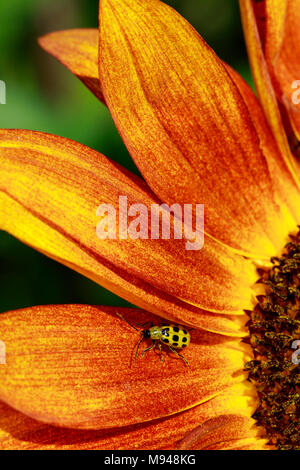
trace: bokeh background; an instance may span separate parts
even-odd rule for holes
[[[69,72],[54,59],[41,50],[37,44],[36,38],[52,31],[63,29],[98,26],[98,0],[11,0],[0,2],[0,80],[6,81],[7,91],[7,105],[0,105],[0,128],[22,128],[48,132],[76,140],[97,150],[134,172],[138,172],[119,136],[107,109]],[[82,303],[123,306],[129,305],[123,300],[76,273],[36,252],[0,230],[0,312],[40,304],[73,303]],[[186,18],[199,32],[220,57],[239,71],[250,84],[251,80],[243,38],[237,0],[166,0],[170,4]]]

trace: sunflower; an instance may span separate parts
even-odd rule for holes
[[[76,305],[39,306],[6,313],[0,316],[1,340],[6,344],[6,364],[0,366],[0,443],[6,449],[299,449],[299,367],[292,360],[292,344],[299,336],[299,289],[300,239],[297,226],[300,222],[300,178],[296,152],[298,116],[287,91],[293,73],[288,55],[296,20],[292,2],[240,0],[248,50],[260,100],[238,74],[219,59],[195,30],[174,10],[158,0],[100,0],[100,33],[95,30],[76,30],[53,33],[42,38],[39,43],[73,72],[108,108],[131,155],[143,175],[145,182],[92,149],[64,138],[27,130],[0,130],[1,228],[48,256],[59,261],[141,308],[137,309]],[[205,204],[205,243],[202,251],[186,251],[183,240],[101,240],[96,237],[96,209],[102,202],[117,206],[120,195],[127,196],[129,203]],[[132,353],[139,337],[119,315],[131,322],[174,322],[192,327],[192,342],[185,352],[189,367],[169,353],[162,364],[155,350],[131,368]]]

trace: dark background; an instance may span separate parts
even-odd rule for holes
[[[98,27],[98,0],[11,0],[0,3],[0,80],[6,81],[7,91],[7,105],[0,105],[0,128],[20,128],[44,131],[73,139],[89,146],[116,160],[131,171],[137,171],[115,128],[108,111],[76,78],[54,59],[41,50],[37,44],[36,38],[49,32],[62,29],[86,27]],[[36,252],[0,230],[0,312],[8,310],[40,304],[65,303],[82,303],[124,306],[129,305],[123,300],[76,273]],[[241,27],[237,0],[170,0],[165,2],[171,5],[184,16],[200,33],[221,58],[229,63],[241,73],[247,81],[251,83],[249,70]]]

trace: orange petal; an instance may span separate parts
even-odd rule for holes
[[[285,0],[286,13],[281,21],[284,26],[281,31],[281,41],[276,51],[276,55],[274,54],[269,62],[272,72],[273,70],[274,80],[278,88],[278,97],[285,106],[289,115],[296,136],[300,141],[300,106],[294,102],[293,96],[296,92],[295,98],[299,101],[299,82],[295,90],[293,86],[294,82],[299,80],[300,74],[300,67],[299,63],[300,55],[300,47],[299,43],[300,39],[299,25],[300,17],[300,0]],[[277,26],[281,18],[276,9],[277,15],[271,15],[272,9],[272,4],[270,4],[267,14],[269,24]],[[268,35],[269,43],[272,44],[273,35],[268,30]]]
[[[267,161],[259,146],[259,139],[245,103],[222,63],[189,24],[171,8],[160,2],[152,0],[101,0],[100,5],[100,27],[99,70],[102,89],[109,109],[128,149],[152,189],[160,198],[169,203],[178,202],[204,203],[206,207],[206,233],[220,241],[252,257],[267,258],[282,248],[286,235],[282,229],[285,224],[285,216],[279,207],[275,188],[271,184]]]
[[[294,1],[284,0],[265,0],[260,2],[254,2],[253,7],[260,37],[269,72],[276,95],[278,100],[281,104],[281,109],[284,125],[291,145],[294,146],[294,132],[300,140],[299,133],[300,123],[298,106],[293,101],[293,94],[296,93],[296,99],[299,95],[297,89],[293,88],[293,84],[298,78],[297,70],[299,69],[297,57],[299,56],[298,25],[297,13],[300,5],[299,0]],[[288,116],[289,122],[286,121]]]
[[[265,47],[266,37],[266,0],[262,0],[258,1],[252,0],[252,6],[256,21],[260,39],[262,44],[263,49]]]
[[[0,316],[1,339],[6,347],[6,364],[0,365],[0,399],[11,406],[31,417],[50,424],[81,429],[101,429],[128,425],[164,417],[194,406],[220,393],[233,384],[242,382],[245,378],[244,365],[249,358],[246,347],[236,340],[206,332],[191,331],[192,343],[183,353],[189,362],[189,366],[163,348],[164,362],[160,362],[159,351],[149,351],[144,359],[138,356],[136,366],[132,363],[139,334],[115,314],[117,309],[131,323],[138,319],[143,323],[150,320],[157,325],[159,320],[151,315],[134,309],[120,309],[105,307],[93,307],[77,305],[35,307],[7,313]],[[141,350],[148,346],[146,341],[141,346]]]
[[[287,216],[285,225],[283,228],[283,234],[294,231],[295,226],[295,222],[300,223],[299,213],[300,201],[300,192],[281,154],[276,141],[270,129],[261,105],[250,87],[242,78],[238,73],[225,63],[227,69],[238,88],[247,106],[258,135],[260,141],[260,145],[266,158],[269,170],[269,174],[274,188],[276,185],[276,193],[280,194],[281,208],[286,207],[285,211],[292,214],[292,218]]]
[[[99,34],[97,29],[71,29],[73,30],[60,31],[51,33],[39,38],[39,43],[41,47],[56,58],[84,83],[96,96],[101,101],[105,104],[104,98],[100,87],[98,69],[98,36]]]
[[[296,150],[298,154],[297,142],[295,142],[295,134],[299,141],[299,114],[298,106],[293,103],[293,93],[297,98],[299,95],[296,89],[292,87],[297,77],[296,69],[298,69],[297,52],[299,46],[297,38],[298,32],[298,22],[296,17],[299,4],[288,0],[264,0],[259,2],[252,2],[252,4],[261,43],[269,73],[275,93],[279,103],[283,122],[292,151]]]
[[[269,449],[265,435],[265,431],[261,427],[257,427],[255,422],[251,417],[257,406],[257,399],[256,392],[252,385],[248,381],[234,386],[205,404],[206,409],[199,420],[198,425],[193,427],[177,444],[177,449],[218,450],[241,449],[248,449],[265,450]]]
[[[265,3],[265,14],[266,26],[265,37],[263,46],[267,62],[270,65],[275,63],[277,59],[278,54],[281,48],[284,32],[286,15],[287,13],[287,5],[290,0],[266,0],[262,3]]]
[[[255,422],[249,417],[231,414],[222,415],[207,421],[196,428],[187,436],[183,440],[179,445],[179,449],[214,450],[244,449],[247,450],[253,449],[258,450],[267,450],[266,441],[258,436],[257,429],[254,428]]]
[[[252,409],[249,402],[249,397],[245,396],[244,384],[239,384],[225,391],[219,396],[187,411],[162,419],[147,423],[122,428],[97,431],[90,431],[74,430],[53,427],[34,420],[0,402],[0,449],[106,449],[176,449],[179,445],[183,446],[183,439],[189,436],[193,430],[209,420],[225,413],[235,413],[241,416],[249,416]],[[228,448],[262,448],[264,444],[259,437],[259,433],[253,429],[253,423],[249,420],[249,432],[247,438],[227,443]],[[221,443],[215,443],[216,449]]]
[[[186,251],[186,240],[133,239],[129,237],[125,240],[119,238],[100,240],[96,234],[96,226],[102,220],[95,216],[99,204],[111,204],[119,216],[119,196],[126,196],[128,207],[135,203],[143,204],[150,215],[152,204],[159,204],[142,181],[93,150],[69,140],[41,133],[26,131],[0,130],[0,137],[0,175],[1,201],[0,226],[32,247],[61,262],[137,305],[170,318],[197,325],[204,312],[185,303],[184,301],[215,312],[232,313],[251,307],[251,285],[257,278],[252,264],[207,238],[201,251]]]
[[[100,100],[104,102],[104,98],[100,85],[98,66],[98,44],[99,34],[97,29],[87,29],[83,30],[73,29],[75,30],[61,31],[51,33],[39,39],[40,45],[48,52],[53,55],[65,65],[87,85]],[[270,169],[270,176],[273,176],[277,187],[277,191],[284,191],[290,207],[296,220],[298,216],[299,198],[299,191],[295,186],[289,172],[285,166],[275,142],[274,138],[267,125],[266,119],[260,106],[253,92],[246,82],[241,78],[239,74],[226,64],[224,64],[233,79],[238,87],[244,99],[256,128],[264,154],[267,155],[267,162]],[[265,25],[265,17],[260,16],[256,11],[256,17],[257,21],[262,20],[262,25]],[[289,227],[285,224],[286,230],[292,231],[294,227]],[[260,2],[256,4],[260,8],[264,2]],[[280,171],[282,178],[277,178]],[[276,15],[271,18],[276,20]],[[271,40],[270,45],[275,44]],[[274,165],[274,157],[277,161]],[[282,166],[278,170],[278,164]]]
[[[290,151],[289,145],[283,124],[274,89],[261,41],[257,24],[252,0],[239,0],[243,25],[246,42],[253,75],[260,101],[261,102],[266,116],[286,164],[290,171],[298,187],[300,187],[299,175],[297,165]],[[274,50],[270,49],[270,55],[274,54]],[[273,31],[276,31],[275,26]]]

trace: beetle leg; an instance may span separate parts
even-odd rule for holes
[[[144,350],[142,353],[142,357],[144,357],[145,353],[150,350],[154,348],[156,345],[156,341],[154,340],[152,340],[152,345]]]
[[[158,344],[160,352],[161,358],[161,362],[165,362],[164,361],[162,350],[162,346],[160,342]]]
[[[171,346],[169,346],[169,349],[178,356],[183,359],[186,364],[189,365],[189,364],[185,357],[179,353],[178,352],[178,351]]]

